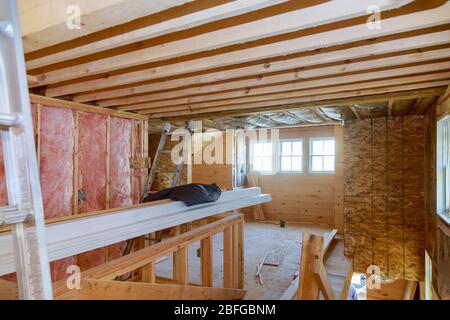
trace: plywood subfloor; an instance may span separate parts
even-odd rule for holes
[[[296,271],[298,270],[301,250],[302,231],[308,231],[318,233],[329,232],[329,229],[309,225],[293,224],[287,223],[285,228],[280,228],[278,224],[268,223],[246,222],[245,227],[245,289],[248,291],[245,299],[279,299],[284,292],[289,286]],[[214,287],[221,287],[223,279],[223,241],[222,232],[214,236]],[[195,243],[189,247],[189,283],[200,284],[200,260],[197,256],[197,250],[199,247],[199,243]],[[264,266],[261,274],[264,283],[261,285],[255,275],[257,267],[260,263],[267,251],[274,251],[282,256],[281,262],[278,267]],[[157,265],[157,276],[172,278],[172,256],[168,259],[162,262]]]

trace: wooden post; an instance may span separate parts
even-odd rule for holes
[[[111,116],[109,115],[107,116],[106,127],[106,148],[105,159],[106,167],[105,165],[106,170],[105,174],[106,178],[105,199],[105,208],[108,209],[110,208],[110,169],[111,137],[110,133],[111,125]]]
[[[74,143],[73,162],[74,162],[73,171],[73,215],[77,215],[79,210],[78,205],[79,176],[79,120],[79,112],[76,110],[73,111],[74,119]]]
[[[151,283],[155,283],[156,281],[156,263],[154,262],[151,263],[143,267],[142,268],[142,275],[141,273],[142,282]]]
[[[210,236],[201,240],[200,254],[201,262],[201,285],[205,287],[213,287],[213,247],[212,236]]]
[[[300,273],[298,294],[297,296],[298,300],[318,300],[320,291],[319,284],[316,278],[315,274],[317,270],[317,262],[321,255],[323,242],[323,237],[314,234],[304,233],[303,237],[301,258],[300,267]]]
[[[233,284],[232,288],[238,288],[239,286],[239,280],[240,266],[239,262],[241,259],[240,260],[239,239],[239,228],[238,224],[234,224],[232,227],[232,265],[233,273],[232,271],[233,279]]]
[[[136,132],[135,131],[135,122],[136,121],[132,120],[131,129],[131,144],[130,149],[131,147],[131,157],[135,157],[135,151],[136,147],[135,136]],[[133,198],[134,200],[134,187],[135,189],[134,180],[134,172],[135,174],[134,168],[131,167],[130,171],[131,191],[131,195],[132,203],[134,203]]]
[[[186,285],[188,284],[188,247],[183,247],[176,251],[174,257],[174,263],[175,270],[174,280],[175,278],[177,284]]]
[[[233,242],[232,227],[227,227],[223,232],[223,277],[224,275],[223,282],[223,288],[232,288],[234,283],[233,282]]]
[[[344,222],[344,130],[342,125],[335,125],[334,128],[336,148],[335,169],[335,227],[338,231],[339,234],[343,234]]]
[[[238,252],[236,264],[238,266],[237,271],[237,287],[235,288],[243,289],[244,287],[244,244],[245,246],[244,237],[244,217],[242,214],[240,221],[237,225],[237,248]]]

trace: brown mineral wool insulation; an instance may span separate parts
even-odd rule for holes
[[[40,177],[44,208],[45,219],[49,219],[72,215],[73,180],[74,121],[73,112],[67,109],[62,109],[50,107],[42,107],[41,112],[40,145]]]
[[[86,193],[86,199],[80,207],[80,213],[88,212],[105,209],[106,205],[106,128],[107,116],[99,114],[83,112],[79,112],[79,175],[80,188]],[[100,248],[78,255],[78,264],[82,270],[86,270],[106,262],[106,248]]]

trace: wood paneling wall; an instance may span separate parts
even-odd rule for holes
[[[436,128],[437,120],[445,114],[450,113],[450,101],[447,90],[447,99],[443,99],[441,103],[429,109],[427,114],[426,145],[426,220],[426,248],[432,260],[432,283],[435,293],[439,296],[432,298],[450,299],[450,226],[440,219],[436,212]]]
[[[262,191],[272,195],[272,201],[263,205],[263,209],[266,219],[276,221],[282,219],[286,221],[296,222],[334,227],[335,223],[335,174],[313,174],[309,173],[308,159],[309,150],[309,138],[314,137],[333,137],[335,134],[333,126],[320,126],[315,127],[284,129],[280,129],[279,134],[280,139],[284,139],[303,138],[304,150],[304,173],[279,173],[272,175],[262,175],[260,179]]]
[[[374,264],[380,267],[382,274],[390,278],[422,281],[424,274],[424,192],[425,122],[422,116],[407,116],[347,121],[344,130],[344,182],[345,246],[346,254],[354,255],[354,268],[356,272],[366,272],[368,266]]]
[[[195,161],[195,153],[202,151],[204,156],[211,153],[207,150],[211,150],[212,143],[214,143],[214,139],[222,140],[222,156],[217,158],[220,163],[207,164],[203,158],[203,163],[194,163],[192,166],[192,183],[205,183],[210,184],[215,183],[219,185],[222,190],[231,190],[233,187],[233,176],[234,150],[233,152],[234,144],[233,137],[229,137],[223,132],[218,132],[215,134],[204,134],[203,136],[201,148],[194,145],[200,143],[199,139],[193,139],[193,158]],[[232,140],[228,142],[229,146],[227,149],[227,138]],[[214,150],[211,155],[215,155]],[[206,149],[209,144],[210,148]],[[220,162],[219,158],[222,158]]]

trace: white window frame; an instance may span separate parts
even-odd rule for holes
[[[280,139],[279,142],[279,154],[278,158],[279,164],[279,172],[282,173],[288,174],[293,173],[293,174],[298,173],[304,173],[304,166],[305,160],[304,162],[305,154],[304,139],[302,138],[291,138],[289,139]],[[282,151],[282,146],[283,142],[300,142],[302,143],[302,147],[301,164],[301,170],[282,170],[282,160],[283,156]],[[291,155],[290,158],[294,157],[298,157],[299,156]]]
[[[275,149],[275,145],[273,141],[269,140],[255,140],[250,142],[250,172],[258,172],[261,174],[273,174],[276,170],[276,163],[275,159],[276,159]],[[256,170],[254,170],[253,165],[254,145],[257,143],[271,143],[272,145],[272,154],[271,158],[272,168],[270,171]]]
[[[450,145],[450,114],[438,119],[437,128],[437,142],[436,171],[437,175],[436,177],[437,199],[437,214],[448,224],[450,224]]]
[[[333,140],[335,143],[335,151],[333,155],[322,155],[325,156],[333,156],[336,163],[336,141],[335,137],[322,137],[316,136],[318,137],[313,137],[309,138],[308,161],[309,159],[309,173],[314,174],[334,174],[336,170],[336,165],[333,171],[313,171],[312,159],[314,155],[313,154],[313,143],[314,141],[323,140]],[[315,155],[318,156],[320,155]]]

